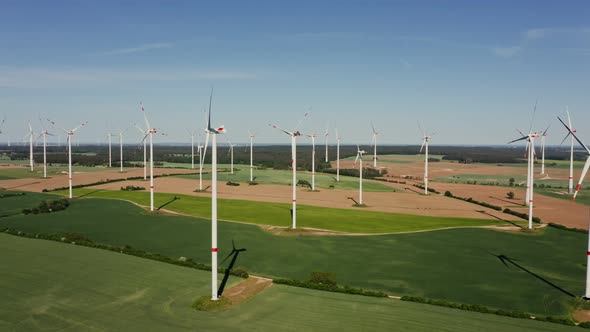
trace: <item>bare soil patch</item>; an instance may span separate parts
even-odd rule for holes
[[[235,306],[251,298],[257,294],[261,292],[272,285],[272,279],[262,278],[263,277],[250,276],[249,278],[230,288],[224,291],[222,296],[226,298],[231,302],[231,306]]]

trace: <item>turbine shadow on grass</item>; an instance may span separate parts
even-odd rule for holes
[[[15,186],[7,188],[5,189],[14,189],[27,186],[29,185],[38,184],[42,182],[30,182],[32,183],[28,183]]]
[[[498,255],[491,253],[489,253],[499,259],[507,268],[510,268],[507,263],[509,263],[521,270],[527,273],[557,290],[571,297],[576,297],[575,295],[546,279],[531,271],[519,264],[515,262],[516,260],[509,257],[503,254]]]
[[[232,257],[232,258],[229,265],[228,266],[225,271],[224,276],[218,290],[218,296],[221,297],[222,295],[230,275],[231,270],[235,264],[237,260],[239,253],[247,250],[246,248],[236,249],[234,240],[232,238],[232,250],[230,253],[220,264],[221,266],[228,258]]]
[[[98,189],[93,191],[92,191],[81,195],[76,197],[77,198],[81,198],[87,196],[89,196],[98,192],[104,191],[104,189]]]
[[[180,197],[174,196],[171,200],[158,207],[157,210],[159,210],[164,207],[170,204],[175,201],[180,199]]]
[[[524,227],[513,222],[509,220],[503,219],[499,217],[482,210],[477,210],[475,211],[491,217],[495,218],[495,219],[503,221],[512,225],[520,228],[523,229]]]
[[[512,201],[505,199],[500,198],[492,196],[489,196],[489,198],[495,199],[503,202],[510,203],[510,204],[522,206],[527,206],[524,203],[520,203]]]

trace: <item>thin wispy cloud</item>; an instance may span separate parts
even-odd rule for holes
[[[269,36],[274,39],[292,41],[319,41],[340,40],[344,40],[359,39],[363,38],[363,35],[358,33],[338,32],[312,32],[308,33],[303,33],[281,34],[274,34]]]
[[[579,28],[540,28],[528,29],[521,33],[520,40],[516,44],[509,46],[503,46],[491,47],[490,49],[492,53],[500,57],[509,58],[519,55],[534,46],[543,43],[559,43],[560,47],[552,47],[555,49],[559,48],[563,49],[564,45],[576,45],[580,43],[588,44],[590,41],[590,28],[583,27]]]
[[[135,47],[123,48],[116,49],[105,51],[89,54],[92,56],[103,56],[122,55],[150,51],[164,49],[168,49],[173,47],[173,45],[169,43],[153,43],[149,44],[146,44]]]
[[[188,69],[136,70],[113,70],[91,69],[18,69],[4,67],[0,67],[0,87],[7,88],[33,88],[60,87],[107,84],[124,84],[128,82],[196,81],[229,80],[250,80],[257,79],[257,74],[252,72],[231,70],[198,70],[187,68]]]

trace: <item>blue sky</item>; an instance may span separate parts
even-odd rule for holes
[[[302,132],[323,134],[329,124],[332,142],[337,126],[345,144],[369,144],[372,120],[379,131],[379,141],[388,144],[421,144],[417,121],[428,131],[437,132],[432,144],[502,144],[516,137],[515,127],[528,130],[535,101],[539,97],[535,127],[541,130],[551,124],[548,143],[558,145],[565,133],[554,117],[569,107],[580,135],[590,143],[590,92],[590,40],[589,3],[585,1],[183,1],[4,1],[0,2],[0,115],[8,118],[0,140],[22,141],[29,120],[39,129],[38,116],[50,118],[63,127],[73,127],[83,120],[90,123],[78,132],[80,142],[104,142],[109,126],[114,132],[142,120],[138,103],[142,101],[153,125],[170,135],[157,141],[189,142],[186,130],[204,127],[203,109],[207,106],[210,87],[214,86],[213,123],[225,125],[232,142],[246,142],[248,128],[256,132],[257,142],[290,143],[287,137],[267,126],[271,122],[291,130],[310,107],[312,115],[301,125]],[[141,138],[133,130],[125,140],[133,144]]]

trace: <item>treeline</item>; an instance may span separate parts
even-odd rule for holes
[[[523,146],[492,147],[488,146],[477,147],[457,146],[442,146],[432,145],[428,148],[431,155],[444,155],[443,159],[465,163],[522,163],[526,162]],[[254,147],[254,161],[257,166],[278,169],[287,169],[291,167],[291,147],[287,145],[260,145]],[[87,166],[108,165],[108,147],[104,145],[84,145],[73,147],[73,164]],[[154,160],[158,162],[191,163],[191,146],[155,145],[154,150]],[[378,146],[378,155],[392,154],[409,155],[419,154],[420,145],[409,145],[407,146]],[[47,146],[47,159],[48,163],[66,164],[67,160],[66,147],[62,146]],[[297,152],[297,168],[311,170],[311,145],[298,145]],[[137,161],[143,161],[143,145],[124,144],[124,160]],[[249,165],[250,159],[249,145],[234,146],[234,164]],[[28,147],[19,145],[3,151],[13,160],[26,160],[30,157]],[[546,147],[546,159],[565,160],[569,158],[568,150],[554,147]],[[320,170],[329,168],[329,163],[325,162],[324,155],[325,151],[323,145],[317,145],[316,150],[316,169]],[[230,148],[225,144],[218,144],[218,162],[223,163],[230,163]],[[340,154],[341,159],[355,156],[357,151],[356,145],[341,145]],[[118,145],[113,144],[112,165],[118,165],[119,153]],[[40,147],[35,147],[35,162],[40,162],[43,158]],[[331,161],[335,160],[336,148],[333,144],[328,148]],[[575,160],[584,160],[585,154],[575,154]],[[206,154],[205,163],[210,163],[210,153]],[[198,155],[195,148],[195,163],[198,164]],[[372,155],[368,154],[366,160],[372,160]],[[430,158],[432,162],[437,158]],[[131,165],[126,162],[124,166]]]

